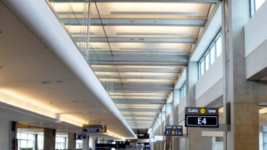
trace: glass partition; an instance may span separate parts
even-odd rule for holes
[[[17,133],[18,144],[18,148],[20,149],[24,148],[28,148],[34,150],[35,150],[35,146],[34,148],[35,142],[35,134],[19,133]]]

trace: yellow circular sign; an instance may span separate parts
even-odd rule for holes
[[[205,109],[201,109],[200,111],[202,115],[203,114],[205,113]]]

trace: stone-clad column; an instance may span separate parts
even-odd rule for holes
[[[187,78],[186,82],[187,88],[187,106],[191,107],[195,107],[195,84],[197,83],[198,79],[198,63],[192,62],[191,61],[188,65],[187,70]],[[190,150],[197,150],[201,149],[202,145],[202,133],[200,129],[201,128],[189,127],[188,130],[188,136],[187,149]]]
[[[173,125],[179,125],[178,118],[179,117],[178,114],[179,110],[178,112],[178,107],[180,100],[180,90],[176,90],[176,88],[173,92],[174,96],[173,97]],[[175,137],[172,137],[172,150],[179,150],[179,140],[180,142],[179,138]]]
[[[246,80],[245,57],[245,43],[244,26],[250,18],[250,0],[226,0],[222,8],[224,8],[224,18],[223,35],[225,43],[224,59],[225,79],[226,98],[226,102],[230,103],[231,114],[230,130],[227,134],[227,150],[259,150],[259,116],[258,107],[259,103],[258,101],[257,92],[255,89],[256,85],[253,82]]]
[[[68,133],[68,150],[76,150],[76,134],[74,133]]]
[[[174,125],[169,121],[174,119],[170,118],[170,117],[174,117],[170,115],[172,112],[173,107],[171,103],[167,103],[165,107],[166,107],[166,111],[165,116],[166,114],[166,121],[165,119],[166,125]],[[171,148],[171,137],[169,136],[165,136],[166,138],[166,150],[170,150]],[[163,127],[164,131],[163,129],[163,136],[165,133],[164,134],[165,130],[165,126]],[[173,100],[173,95],[172,97],[172,102]]]
[[[44,150],[55,150],[55,137],[56,131],[57,130],[53,129],[44,128]]]
[[[87,134],[85,139],[83,139],[83,150],[88,150],[89,148],[89,136]]]

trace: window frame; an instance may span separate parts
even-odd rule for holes
[[[262,142],[263,146],[263,150],[267,150],[267,132],[263,132],[263,144]]]
[[[250,17],[252,17],[256,12],[257,11],[256,6],[256,1],[258,0],[250,0]],[[259,9],[261,7],[260,5]],[[265,1],[266,3],[266,0]]]
[[[180,102],[186,95],[186,81],[182,86],[180,92]]]
[[[251,17],[255,14],[256,10],[256,4],[255,6],[256,1],[254,0],[250,0],[250,17]]]

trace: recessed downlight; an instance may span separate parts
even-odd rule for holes
[[[40,82],[43,84],[49,84],[51,82],[45,81]]]

